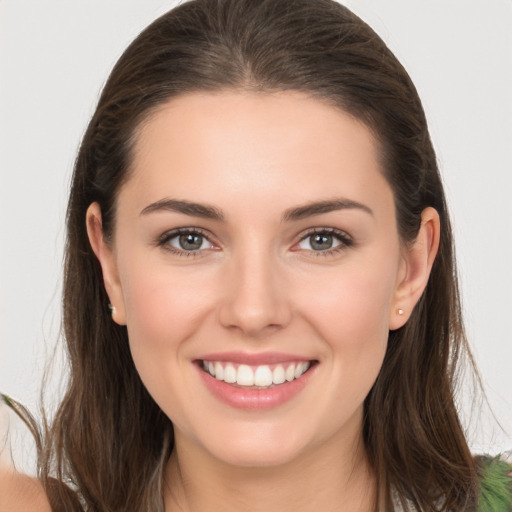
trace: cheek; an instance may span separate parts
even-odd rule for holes
[[[172,344],[172,339],[182,339],[187,336],[187,332],[193,329],[197,323],[195,319],[205,301],[205,277],[200,275],[190,276],[185,272],[168,267],[148,260],[147,262],[135,261],[129,262],[124,266],[128,271],[121,276],[129,331],[133,332],[133,338],[143,343],[157,343],[162,342],[166,345]]]
[[[199,316],[203,314],[205,307],[204,289],[198,288],[199,279],[188,280],[185,272],[172,270],[164,265],[157,265],[153,262],[140,260],[128,262],[125,268],[130,271],[122,274],[123,288],[130,348],[137,369],[143,381],[153,395],[168,386],[167,380],[172,379],[177,366],[185,364],[187,345],[186,341],[192,338],[200,325]]]
[[[323,293],[317,293],[314,299],[307,300],[309,307],[301,309],[307,312],[307,322],[315,328],[319,337],[324,341],[326,360],[331,366],[331,371],[340,384],[334,391],[337,395],[333,398],[340,403],[361,403],[371,388],[380,370],[386,351],[389,332],[389,309],[392,303],[393,291],[393,279],[383,279],[381,272],[341,272],[337,279],[328,279],[316,289]]]
[[[122,275],[130,351],[137,371],[146,388],[155,401],[177,427],[186,430],[188,425],[182,421],[188,417],[186,405],[195,399],[186,391],[193,388],[190,380],[190,340],[194,340],[201,325],[201,319],[205,313],[207,301],[204,294],[204,277],[195,279],[187,278],[187,273],[148,261],[132,261],[125,268],[131,270]],[[203,288],[197,288],[202,280]]]
[[[389,310],[391,306],[394,290],[392,272],[383,275],[377,271],[369,272],[365,269],[361,270],[339,272],[339,276],[333,275],[328,276],[322,281],[316,281],[316,292],[314,297],[310,296],[304,298],[304,311],[308,311],[311,322],[318,326],[323,333],[323,338],[331,341],[336,345],[338,340],[348,347],[352,346],[356,349],[364,346],[376,338],[382,338],[387,339],[389,328]]]

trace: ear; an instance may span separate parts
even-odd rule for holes
[[[118,273],[115,252],[112,246],[106,242],[103,234],[101,210],[99,204],[95,202],[90,205],[86,214],[86,224],[89,241],[94,252],[99,261],[102,270],[104,285],[110,300],[112,308],[112,319],[120,325],[126,325],[126,316],[123,295]]]
[[[432,206],[423,210],[421,217],[421,225],[416,239],[404,248],[399,275],[390,313],[389,322],[389,330],[395,330],[403,326],[409,318],[415,305],[419,300],[427,284],[434,261],[438,251],[440,235],[440,221],[438,212]]]

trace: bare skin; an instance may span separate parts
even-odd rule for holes
[[[52,512],[43,488],[38,480],[23,474],[16,472],[5,464],[0,464],[0,512]]]
[[[172,100],[144,123],[138,135],[131,175],[118,194],[114,238],[107,243],[103,238],[99,205],[93,203],[86,214],[90,241],[102,267],[106,290],[115,309],[112,320],[127,327],[133,359],[145,387],[174,424],[175,449],[166,471],[166,512],[269,511],[289,512],[324,511],[370,512],[375,510],[375,479],[362,446],[363,405],[384,360],[389,331],[403,326],[426,285],[438,245],[439,217],[431,207],[424,210],[418,238],[411,245],[402,244],[397,232],[393,193],[381,170],[378,147],[369,129],[350,115],[305,95],[291,92],[268,94],[227,91],[219,93],[193,93]],[[210,390],[199,362],[209,353],[265,356],[274,350],[314,362],[304,387],[294,396],[268,410],[249,410],[224,403]],[[342,197],[342,207],[295,217],[286,214],[308,204]],[[174,199],[207,206],[223,214],[205,216],[176,209]],[[330,245],[325,251],[311,240],[319,231]],[[191,249],[177,233],[183,233],[199,244]]]
[[[38,480],[16,471],[13,465],[9,448],[0,434],[0,512],[52,512],[42,486]],[[10,422],[8,412],[0,401],[0,433],[5,433],[9,432]]]
[[[346,442],[346,454],[332,452],[329,442],[298,459],[278,467],[250,468],[235,468],[204,456],[195,446],[188,445],[180,440],[170,462],[166,477],[165,502],[166,512],[237,512],[241,510],[255,512],[281,511],[286,512],[309,512],[313,510],[371,512],[375,510],[375,477],[368,463],[361,440],[355,444]],[[195,465],[194,460],[202,460],[201,466]]]

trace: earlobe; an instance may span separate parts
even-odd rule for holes
[[[438,212],[432,206],[423,210],[421,217],[421,225],[415,240],[404,249],[401,269],[390,313],[389,324],[391,330],[398,329],[406,323],[427,285],[431,270],[439,247],[440,233],[440,220]]]
[[[102,270],[104,285],[110,300],[109,306],[113,320],[120,325],[126,325],[126,319],[122,289],[118,273],[114,250],[105,240],[102,228],[102,219],[101,210],[99,204],[95,202],[90,205],[86,214],[86,226],[90,244],[100,264]]]

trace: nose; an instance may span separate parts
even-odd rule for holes
[[[247,254],[251,251],[244,251],[238,257],[234,257],[224,277],[223,287],[225,291],[219,312],[220,322],[224,327],[241,331],[246,337],[257,338],[284,327],[291,321],[291,309],[287,296],[288,291],[282,270],[268,253],[262,251]]]

